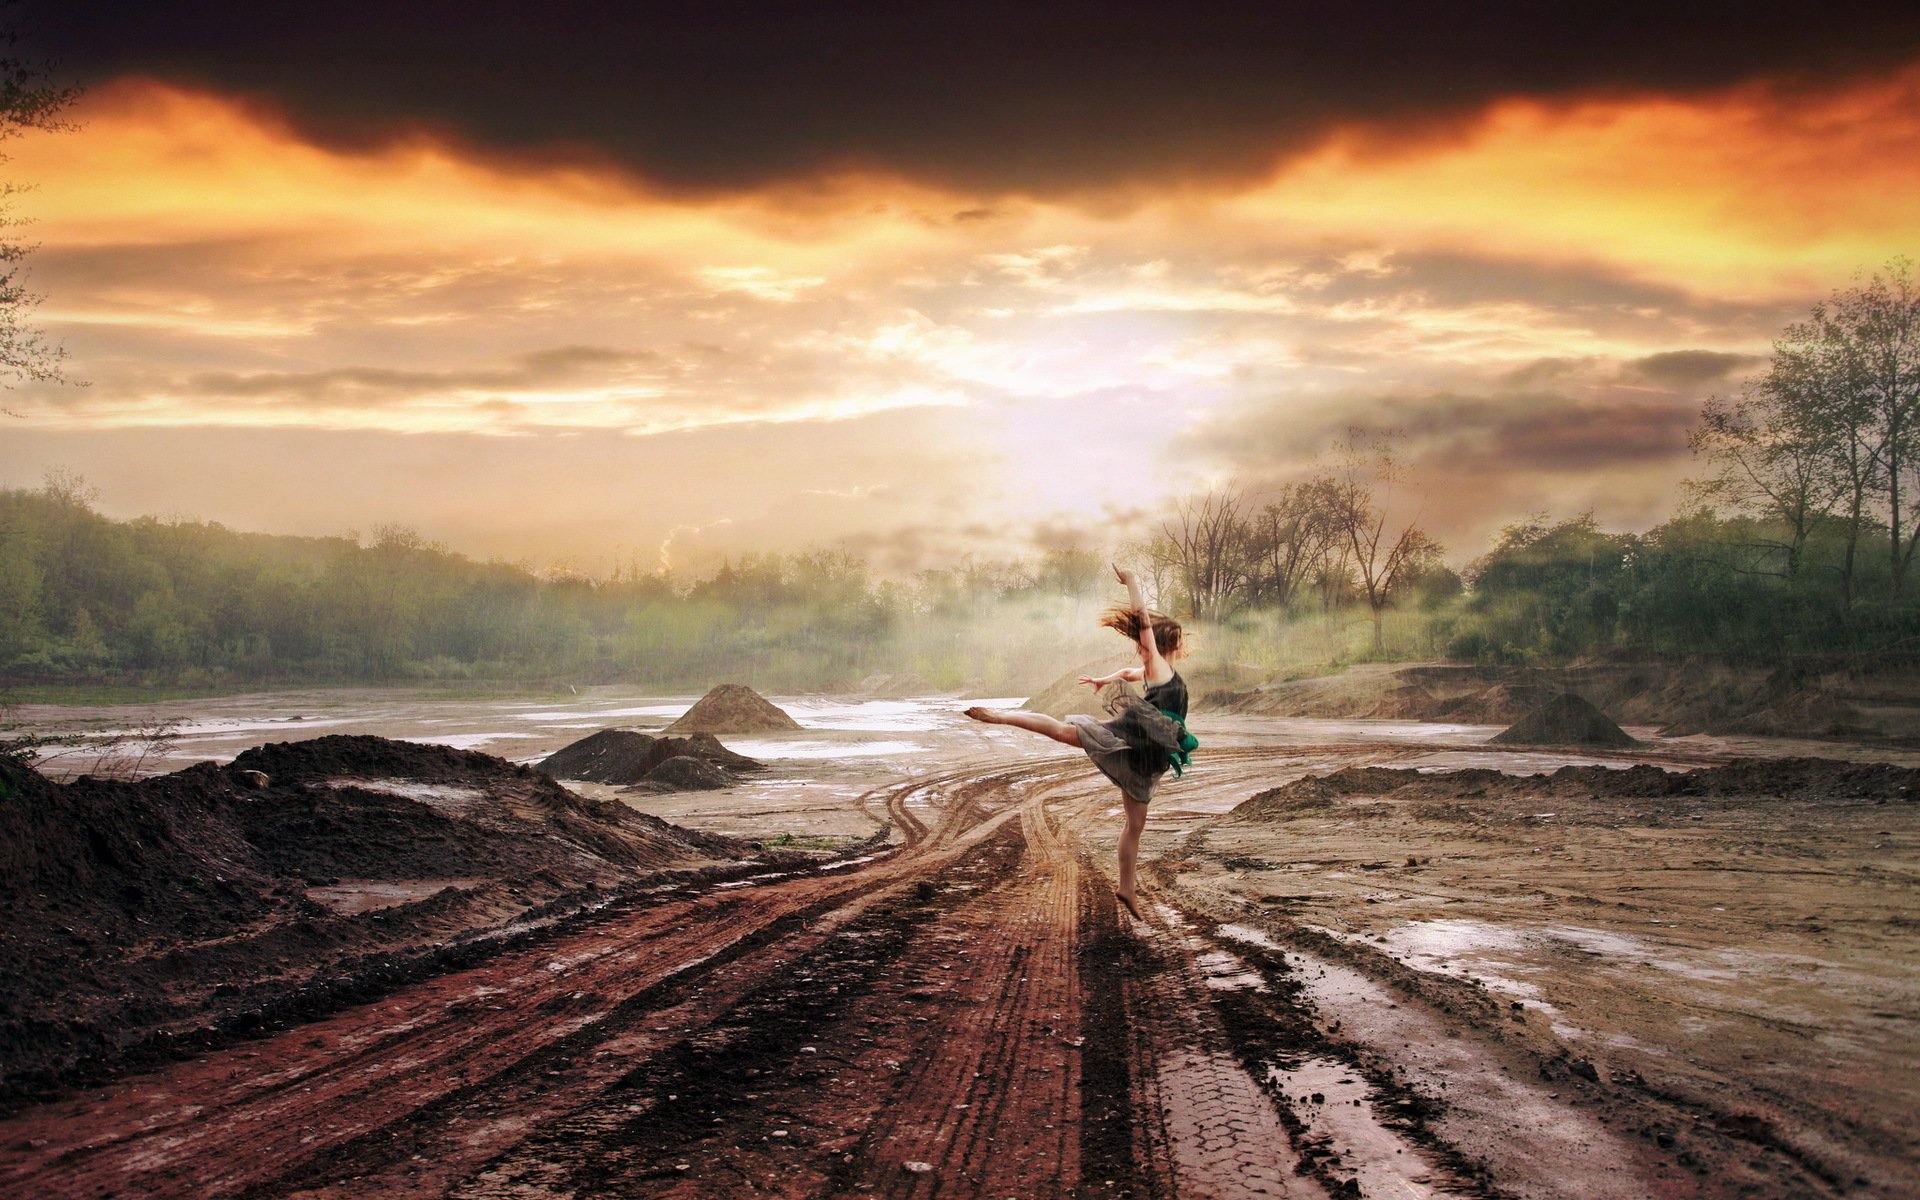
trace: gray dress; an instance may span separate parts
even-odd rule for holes
[[[1078,731],[1082,748],[1095,765],[1132,800],[1144,804],[1149,802],[1172,761],[1166,750],[1148,742],[1125,711],[1105,722],[1080,713],[1066,718]],[[1187,687],[1177,672],[1167,682],[1145,689],[1144,700],[1153,707],[1173,712],[1184,720],[1188,707]],[[1124,700],[1128,693],[1122,691],[1114,699]]]

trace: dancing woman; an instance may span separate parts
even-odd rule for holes
[[[1140,837],[1152,796],[1169,767],[1178,775],[1198,742],[1185,730],[1189,696],[1185,682],[1169,663],[1183,656],[1185,649],[1181,625],[1170,617],[1149,611],[1143,603],[1136,574],[1114,567],[1117,579],[1128,588],[1129,605],[1107,609],[1099,623],[1124,635],[1135,645],[1141,663],[1100,677],[1082,676],[1078,681],[1098,689],[1123,680],[1143,683],[1144,697],[1127,699],[1107,722],[1076,713],[1063,721],[1044,714],[970,707],[965,714],[976,721],[1024,728],[1082,750],[1122,792],[1125,823],[1118,842],[1119,900],[1138,919],[1137,858]]]

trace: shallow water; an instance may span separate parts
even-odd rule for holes
[[[46,758],[50,773],[66,777],[96,768],[93,760],[108,752],[122,764],[137,758],[140,773],[158,773],[199,761],[225,762],[255,744],[331,734],[368,734],[483,751],[531,763],[599,728],[630,728],[656,733],[686,712],[697,696],[644,696],[601,688],[564,700],[439,699],[428,693],[379,689],[271,693],[112,707],[21,706],[16,717],[31,732],[80,734],[81,744],[57,749]],[[1691,737],[1665,740],[1636,729],[1648,743],[1642,752],[1604,757],[1576,751],[1476,751],[1500,728],[1435,722],[1263,718],[1200,714],[1196,721],[1203,743],[1194,770],[1207,773],[1206,744],[1302,747],[1301,771],[1314,772],[1315,749],[1372,743],[1434,752],[1400,762],[1426,771],[1482,766],[1514,773],[1550,771],[1569,764],[1625,767],[1642,760],[1671,769],[1707,755],[1742,754],[1760,756],[1794,754],[1920,762],[1920,753],[1787,739]],[[993,754],[1023,757],[1068,751],[1015,730],[982,727],[964,718],[965,702],[942,696],[878,700],[776,695],[767,697],[801,723],[802,733],[722,739],[742,752],[771,762],[818,763],[840,758],[914,760],[964,757],[984,746]],[[972,702],[995,708],[1018,707],[1021,697],[1004,697]],[[171,722],[172,736],[157,742],[147,740],[157,725]]]

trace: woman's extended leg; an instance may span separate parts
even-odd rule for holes
[[[1118,841],[1118,861],[1119,877],[1118,898],[1136,918],[1142,917],[1137,904],[1136,867],[1140,839],[1149,805],[1123,797],[1125,824]]]
[[[965,715],[972,719],[986,723],[1003,724],[1029,730],[1071,746],[1078,747],[1082,745],[1077,728],[1068,723],[1044,714],[998,710],[975,706],[965,710]]]

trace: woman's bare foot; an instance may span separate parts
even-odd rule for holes
[[[1116,892],[1116,897],[1126,908],[1136,920],[1145,921],[1137,904],[1135,898],[1122,893]]]

